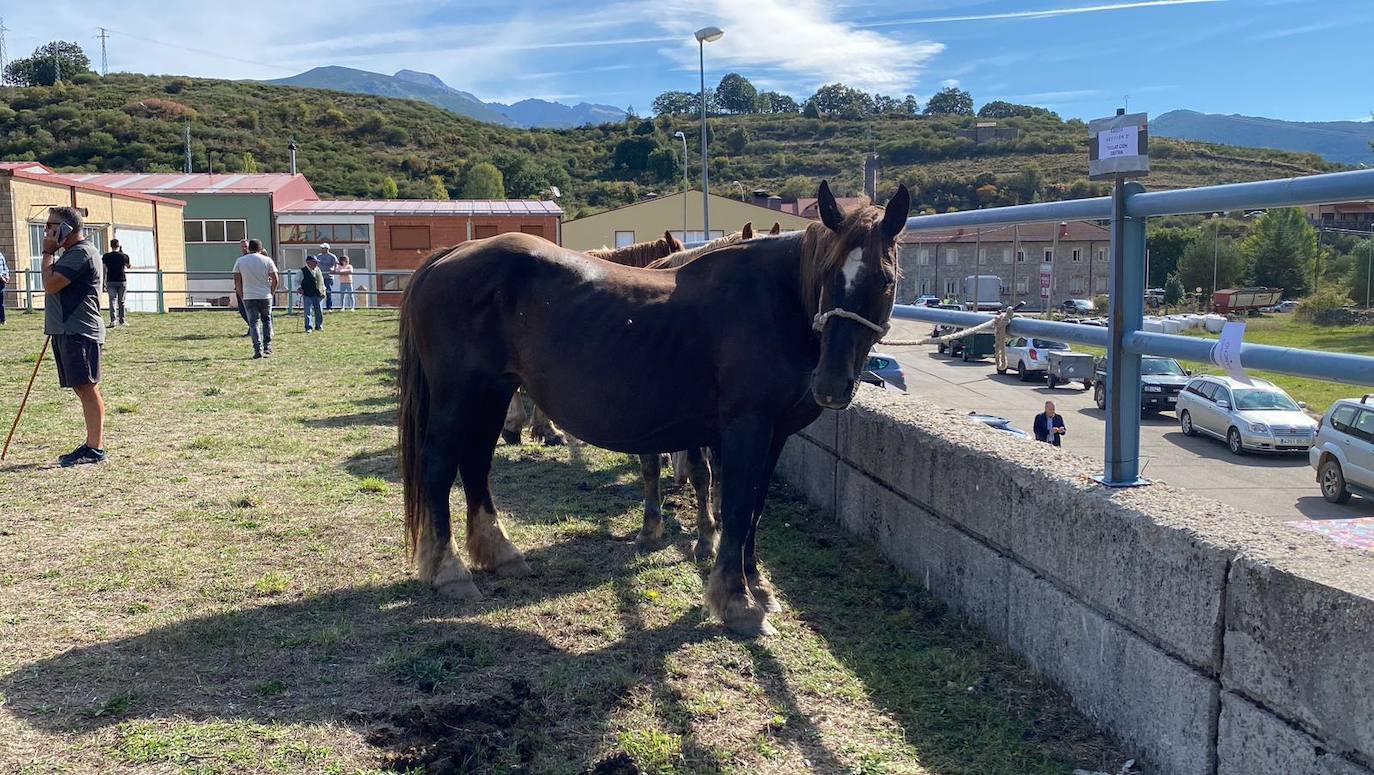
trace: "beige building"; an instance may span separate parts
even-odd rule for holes
[[[683,193],[676,193],[647,200],[565,222],[562,231],[562,245],[575,250],[586,250],[627,245],[659,238],[668,230],[679,239],[683,238]],[[751,222],[756,231],[766,231],[777,221],[784,231],[800,230],[810,223],[809,219],[759,205],[714,195],[710,195],[711,239],[741,229],[746,222]],[[687,195],[687,221],[686,242],[702,241],[702,195],[698,190]]]
[[[115,238],[131,259],[127,303],[130,311],[158,311],[158,271],[167,299],[183,299],[186,285],[183,216],[183,201],[61,179],[41,164],[30,162],[0,162],[0,252],[4,252],[12,273],[5,300],[8,308],[42,307],[45,299],[39,281],[30,290],[24,270],[38,270],[41,266],[43,227],[52,206],[75,206],[84,213],[86,237],[103,253]]]

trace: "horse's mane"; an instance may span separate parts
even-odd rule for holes
[[[653,269],[667,269],[678,268],[692,262],[705,253],[743,241],[744,237],[743,232],[734,232],[697,247],[674,252],[649,264],[644,268]]]
[[[642,242],[619,248],[604,248],[585,251],[588,255],[615,263],[633,267],[644,267],[652,262],[682,250],[682,244],[668,232],[663,237],[650,241]]]
[[[852,235],[857,231],[868,231],[877,227],[883,216],[883,210],[870,205],[864,205],[844,214],[839,231],[833,231],[819,221],[810,223],[801,234],[801,276],[803,295],[809,314],[814,317],[819,311],[820,295],[823,282],[841,268],[847,253],[844,247],[854,242]]]

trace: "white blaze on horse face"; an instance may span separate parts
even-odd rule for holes
[[[860,271],[864,266],[862,258],[863,252],[862,248],[855,248],[849,252],[843,265],[842,270],[846,282],[845,287],[847,293],[853,290],[857,281]]]

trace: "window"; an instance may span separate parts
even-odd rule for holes
[[[521,233],[530,234],[535,236],[544,237],[544,227],[541,225],[522,225],[520,228]]]
[[[957,292],[957,283],[953,280],[947,280],[945,284],[945,296],[954,296]]]
[[[977,259],[978,263],[982,263],[986,262],[987,258],[987,248],[980,247],[978,250]]]
[[[350,233],[351,241],[358,242],[368,242],[370,239],[370,226],[362,224],[355,224],[350,226]]]
[[[1331,426],[1336,430],[1342,432],[1348,432],[1350,426],[1358,410],[1355,406],[1345,405],[1339,407],[1331,413],[1330,420]]]
[[[1084,279],[1080,277],[1070,277],[1070,294],[1080,294],[1084,293]]]
[[[1004,282],[999,285],[999,294],[1003,296],[1009,295],[1010,291],[1010,286]]]
[[[924,296],[929,295],[928,282],[925,278],[919,281],[919,295]]]
[[[401,226],[395,225],[390,227],[390,247],[394,250],[427,250],[431,248],[430,230],[429,226]]]
[[[247,232],[245,219],[198,219],[184,221],[184,235],[186,243],[236,243],[246,238]]]
[[[1071,262],[1080,262],[1082,250],[1079,248],[1073,248],[1071,255]]]
[[[1107,282],[1106,278],[1099,277],[1094,279],[1094,293],[1099,294],[1105,294],[1107,289]]]
[[[929,265],[929,249],[921,248],[917,254],[917,265],[921,266],[925,266]]]
[[[625,247],[635,243],[635,231],[618,231],[614,232],[614,246],[617,248]]]
[[[1354,432],[1365,440],[1374,440],[1374,411],[1366,410],[1362,410],[1360,413],[1353,426]]]
[[[952,266],[957,264],[958,260],[958,252],[957,248],[947,248],[945,252],[945,264]]]
[[[1008,264],[1012,263],[1011,249],[1005,247],[1001,249],[1002,264]]]
[[[1026,258],[1026,250],[1017,250],[1015,260],[1019,263],[1025,262]]]
[[[483,225],[474,225],[473,230],[474,239],[483,239],[496,236],[498,232],[498,226],[490,224]]]
[[[1052,263],[1054,258],[1054,248],[1045,248],[1043,255],[1043,263]]]
[[[1018,278],[1015,282],[1015,290],[1017,294],[1028,294],[1029,282],[1027,278]]]
[[[1095,252],[1095,259],[1099,262],[1105,262],[1106,258],[1106,250],[1102,248],[1098,248]]]

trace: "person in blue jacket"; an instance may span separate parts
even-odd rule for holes
[[[1037,441],[1050,443],[1057,447],[1061,445],[1061,436],[1066,435],[1066,427],[1062,416],[1056,413],[1055,406],[1052,401],[1046,401],[1044,411],[1034,417],[1033,432]]]

